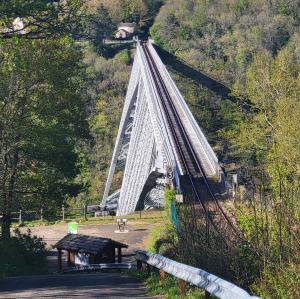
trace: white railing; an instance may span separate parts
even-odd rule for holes
[[[104,263],[100,264],[95,264],[83,265],[79,265],[62,270],[61,273],[71,273],[83,271],[95,271],[99,270],[116,269],[136,269],[136,265],[129,263]]]
[[[231,283],[201,269],[186,265],[175,261],[165,257],[158,254],[151,253],[143,250],[136,250],[136,257],[138,264],[138,269],[141,265],[138,263],[145,263],[149,265],[157,268],[163,271],[176,277],[181,280],[192,284],[206,291],[206,293],[223,299],[259,299],[259,297],[253,296],[243,289]],[[205,297],[209,298],[208,296]]]

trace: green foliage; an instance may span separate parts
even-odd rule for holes
[[[164,47],[164,42],[162,36],[161,36],[159,31],[160,27],[160,24],[159,23],[155,23],[150,29],[150,34],[155,43],[156,44],[160,46]]]
[[[279,299],[286,299],[299,298],[300,294],[300,272],[299,265],[289,264],[285,264],[280,267],[272,269],[273,268],[268,267],[263,271],[261,279],[256,282],[252,287],[252,288],[257,294],[263,298],[268,299],[274,298]]]
[[[15,230],[15,236],[8,240],[9,241],[0,240],[0,277],[23,275],[43,274],[47,272],[47,265],[46,256],[47,252],[45,248],[45,244],[42,239],[32,235],[29,229],[27,234],[21,234],[19,230]]]
[[[160,254],[171,258],[175,258],[178,254],[178,236],[176,230],[172,224],[171,226],[169,222],[162,226],[156,227],[151,231],[150,235],[147,240],[146,245],[147,243],[147,249],[152,252]]]
[[[85,27],[85,33],[88,38],[92,43],[96,52],[100,54],[103,54],[105,50],[105,46],[103,42],[104,38],[109,38],[112,34],[116,26],[116,24],[112,21],[111,17],[107,8],[102,5],[97,7],[96,12],[90,15],[86,22]]]
[[[170,222],[171,216],[171,203],[175,201],[175,199],[176,193],[174,189],[167,189],[164,194],[165,204],[165,210],[167,217],[167,218]]]
[[[113,23],[126,22],[135,22],[146,32],[153,22],[153,20],[164,0],[94,0],[90,0],[89,3],[91,6],[98,7],[102,5],[107,8],[112,19]]]
[[[40,39],[58,37],[66,35],[77,35],[82,32],[82,19],[84,18],[83,9],[84,0],[69,0],[63,1],[41,0],[32,1],[12,0],[5,1],[1,1],[0,6],[0,27],[12,28],[12,24],[15,19],[19,17],[23,21],[25,28],[25,32],[21,33],[23,37],[31,39]],[[1,31],[0,35],[6,38],[17,37],[20,33],[18,29],[11,29],[8,31]]]
[[[153,296],[156,295],[163,295],[167,299],[178,299],[182,298],[179,288],[178,283],[178,279],[170,275],[166,274],[166,277],[164,281],[160,281],[158,272],[151,272],[150,274],[142,273],[138,275],[138,278],[142,278],[146,283],[148,288],[148,294]],[[186,296],[183,298],[190,299],[205,299],[204,292],[200,290],[193,286],[187,284],[186,289]]]
[[[300,11],[296,1],[292,0],[287,2],[280,0],[271,1],[263,0],[258,1],[238,0],[230,0],[222,1],[216,5],[215,1],[198,0],[194,1],[178,0],[167,0],[156,18],[153,26],[150,30],[151,35],[155,42],[176,55],[180,50],[180,56],[195,67],[230,85],[238,80],[245,81],[245,71],[251,62],[254,55],[264,50],[276,53],[285,46],[298,30],[298,23]]]
[[[255,55],[252,64],[247,68],[245,88],[239,93],[248,98],[252,108],[246,117],[241,118],[236,125],[231,127],[231,133],[227,136],[230,140],[231,146],[243,167],[243,175],[253,184],[252,191],[252,197],[248,195],[249,201],[240,203],[237,215],[239,224],[250,241],[257,249],[263,262],[261,280],[257,281],[255,290],[267,298],[298,298],[299,294],[295,293],[299,271],[299,245],[298,241],[300,213],[299,199],[300,193],[298,182],[299,178],[299,152],[298,141],[300,137],[298,123],[300,107],[299,96],[300,92],[299,79],[299,58],[294,54],[298,51],[293,42],[273,57],[270,53],[265,52]]]
[[[128,49],[125,49],[123,50],[116,55],[115,58],[120,61],[127,65],[129,65],[131,60],[130,58],[130,54]]]
[[[67,194],[74,195],[78,193],[81,186],[73,181],[78,171],[76,163],[78,157],[74,147],[78,141],[88,137],[87,124],[85,118],[85,111],[81,94],[81,69],[79,65],[81,54],[70,38],[64,38],[49,40],[33,40],[15,38],[2,41],[0,49],[0,104],[1,108],[0,117],[0,130],[2,138],[0,140],[0,165],[5,171],[0,173],[2,201],[0,207],[4,215],[9,215],[11,209],[37,209],[42,208],[55,210],[56,206],[61,204]]]
[[[80,150],[83,154],[85,158],[85,168],[89,170],[83,175],[79,177],[80,181],[85,182],[86,188],[77,198],[80,202],[88,201],[90,203],[99,202],[99,196],[103,194],[106,177],[114,145],[114,140],[117,134],[123,104],[123,100],[125,95],[129,77],[130,67],[125,63],[130,59],[129,50],[126,49],[118,54],[113,59],[106,59],[100,56],[91,49],[87,47],[85,50],[85,55],[84,62],[86,67],[85,80],[87,88],[85,97],[88,99],[89,103],[88,109],[89,113],[89,118],[90,132],[93,138],[93,143],[82,144]],[[116,174],[113,183],[113,188],[117,188],[122,178],[122,171]]]

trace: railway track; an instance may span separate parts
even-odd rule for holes
[[[183,170],[186,183],[185,193],[192,192],[196,200],[200,204],[207,221],[224,240],[226,244],[229,239],[228,238],[233,236],[241,238],[241,234],[231,221],[230,219],[221,206],[212,189],[194,149],[176,108],[151,54],[146,44],[142,43],[142,48],[145,56],[160,99],[160,104],[165,114],[172,136],[178,158]],[[224,229],[220,230],[223,227],[227,231],[229,236],[224,236],[223,233]]]

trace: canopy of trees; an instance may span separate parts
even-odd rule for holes
[[[82,54],[71,38],[67,35],[65,18],[60,16],[71,12],[79,2],[66,1],[56,4],[51,1],[24,2],[20,1],[6,1],[1,3],[1,23],[7,26],[15,16],[22,16],[30,25],[26,34],[11,31],[8,35],[4,34],[0,42],[0,194],[1,198],[0,207],[3,216],[2,221],[2,238],[8,238],[10,234],[11,211],[20,208],[45,208],[50,211],[54,211],[63,201],[67,194],[77,194],[80,187],[73,180],[78,172],[75,144],[80,140],[88,137],[88,128],[85,118],[85,109],[82,97],[82,84],[80,63]],[[44,25],[38,24],[36,20],[40,20]]]
[[[144,27],[149,27],[152,23],[153,19],[164,1],[162,0],[88,0],[88,6],[94,8],[94,9],[102,5],[108,9],[111,17],[114,23],[116,24],[120,22],[136,22],[139,26]]]

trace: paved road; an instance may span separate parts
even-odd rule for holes
[[[117,273],[100,273],[96,274],[76,274],[64,275],[32,276],[0,279],[0,298],[82,298],[86,299],[91,298],[106,298],[110,299],[115,298],[162,298],[160,297],[148,297],[145,295],[146,291],[146,287],[135,279],[130,277],[122,276]]]

